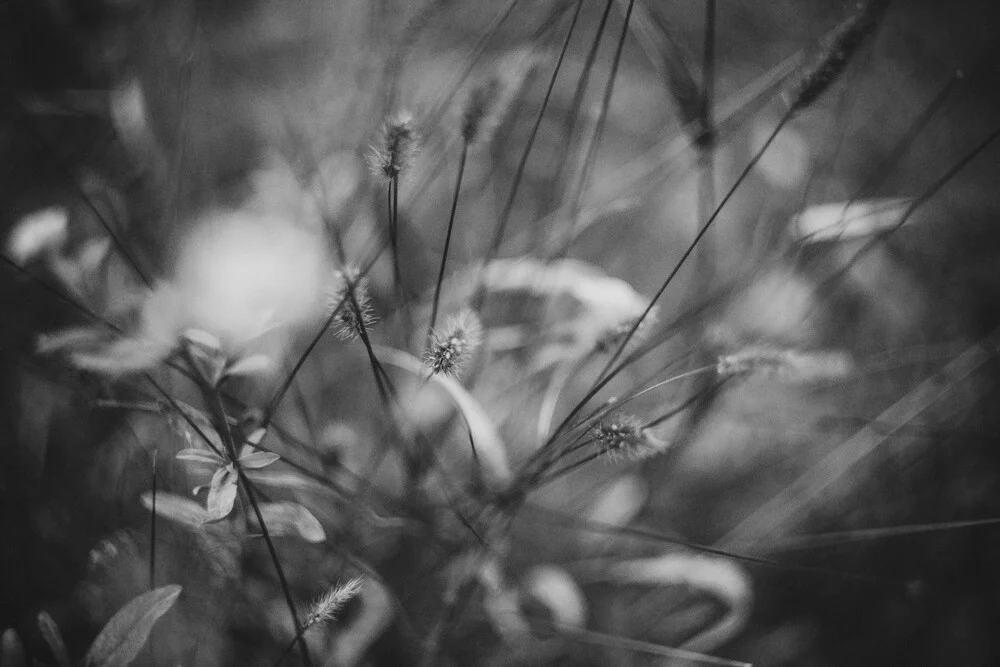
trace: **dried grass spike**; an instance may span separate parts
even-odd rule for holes
[[[328,622],[334,620],[346,604],[360,593],[362,586],[362,578],[355,577],[342,584],[333,586],[315,601],[306,616],[303,631],[315,625]]]
[[[328,303],[328,311],[336,314],[331,324],[337,337],[343,340],[352,340],[360,336],[362,331],[370,329],[377,321],[373,313],[366,279],[358,277],[358,271],[352,266],[334,273],[332,286],[329,292]]]
[[[633,328],[639,319],[639,315],[625,319],[609,329],[596,341],[595,348],[601,352],[605,352],[617,349],[621,342]],[[640,341],[646,336],[657,320],[658,308],[654,307],[640,322],[631,339],[632,343]]]
[[[859,4],[858,8],[852,16],[839,26],[832,37],[830,44],[820,55],[804,77],[792,97],[791,111],[799,111],[806,108],[814,102],[835,82],[868,35],[873,32],[888,5],[888,0],[867,0]]]
[[[724,378],[760,375],[774,377],[785,382],[810,382],[841,379],[849,375],[853,370],[854,365],[849,355],[839,351],[818,351],[804,352],[788,349],[761,347],[752,347],[733,354],[720,356],[717,365],[717,374]]]
[[[603,454],[607,455],[609,459],[629,458],[638,460],[650,457],[660,453],[666,449],[666,443],[652,435],[648,430],[644,428],[638,419],[630,415],[614,415],[599,422],[593,429],[593,434]]]
[[[430,346],[425,355],[425,362],[431,373],[455,377],[459,376],[469,362],[482,341],[482,326],[478,315],[470,309],[464,309],[449,319],[444,327],[434,332]]]
[[[387,118],[382,125],[379,142],[371,147],[368,157],[369,166],[374,176],[388,180],[398,177],[411,166],[418,152],[419,136],[414,125],[412,114],[403,111]]]

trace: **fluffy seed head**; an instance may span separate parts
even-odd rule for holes
[[[366,279],[359,277],[357,269],[349,267],[334,273],[328,299],[328,312],[335,315],[331,324],[337,337],[343,340],[351,340],[359,336],[363,330],[369,330],[376,322],[372,309]]]
[[[663,451],[666,447],[666,443],[658,439],[642,426],[641,422],[635,416],[618,414],[610,416],[598,422],[592,432],[602,453],[612,459],[626,458],[639,459],[647,458]]]
[[[460,375],[475,353],[482,341],[482,325],[476,313],[468,308],[449,318],[444,327],[433,333],[429,348],[425,354],[425,362],[432,374],[441,374],[456,377]]]
[[[369,166],[373,174],[377,177],[391,180],[407,170],[413,162],[418,152],[419,137],[414,125],[413,118],[410,113],[403,111],[387,118],[382,125],[379,142],[371,147],[368,157]]]
[[[361,591],[363,580],[359,577],[355,577],[343,584],[339,584],[332,587],[315,601],[307,614],[304,625],[304,629],[333,620],[343,607]]]

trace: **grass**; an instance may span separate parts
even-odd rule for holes
[[[877,1],[797,10],[814,43],[795,41],[780,9],[706,1],[682,8],[631,0],[514,2],[431,2],[417,9],[386,2],[291,10],[263,2],[241,14],[172,5],[100,16],[101,34],[87,33],[71,14],[31,15],[54,39],[108,49],[86,80],[111,112],[51,110],[60,90],[33,91],[30,72],[7,72],[19,93],[9,106],[11,152],[22,151],[30,189],[9,178],[4,292],[10,315],[2,345],[15,398],[7,406],[10,451],[1,483],[6,531],[4,629],[0,666],[80,660],[100,632],[105,664],[306,665],[784,664],[991,664],[995,526],[1000,494],[994,449],[995,335],[991,169],[997,166],[989,46],[979,46],[982,28],[953,17],[969,43],[948,51],[939,9]],[[78,116],[116,137],[107,149],[87,154]],[[907,39],[937,46],[937,60],[921,69]],[[141,102],[128,106],[106,91],[138,85]],[[114,31],[146,36],[110,50]],[[807,214],[827,228],[800,235]]]

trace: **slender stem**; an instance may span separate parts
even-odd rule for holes
[[[598,376],[594,386],[576,408],[569,413],[554,435],[558,434],[601,387],[601,381],[619,358],[630,341],[668,287],[716,220],[726,204],[759,161],[767,149],[792,117],[794,110],[789,110],[779,121],[770,135],[761,147],[748,163],[727,193],[716,207],[711,216],[701,228],[661,285],[642,314],[635,321],[604,368]]]
[[[583,0],[577,0],[576,8],[569,27],[563,40],[558,58],[549,81],[541,106],[535,120],[526,145],[522,153],[514,175],[513,184],[503,207],[495,233],[484,265],[488,263],[496,254],[504,236],[509,219],[524,172],[542,122],[547,109],[572,36],[582,9]]]
[[[157,451],[154,448],[151,463],[152,499],[150,529],[150,557],[148,578],[150,591],[155,588],[156,550],[156,523],[157,497],[156,460]]]
[[[596,160],[597,153],[601,144],[614,91],[621,60],[628,33],[635,0],[629,0],[625,13],[622,29],[617,43],[607,84],[606,84],[593,134],[589,143],[583,163],[581,173],[571,194],[568,217],[570,227],[567,236],[567,243],[560,248],[555,256],[563,256],[566,252],[573,237],[577,218],[579,214],[583,193],[589,185]],[[612,3],[610,1],[607,8],[610,9]]]
[[[445,242],[443,250],[432,303],[432,307],[427,336],[429,341],[435,326],[438,313],[440,297],[453,230],[455,218],[468,152],[468,142],[463,138],[453,197],[447,228]]]
[[[293,622],[303,660],[309,667],[313,664],[306,644],[301,638],[302,628],[288,582],[254,493],[252,485],[240,465],[235,440],[229,424],[222,397],[217,387],[205,385],[203,389],[214,412],[217,424],[216,429],[222,438],[238,478],[241,487],[250,503],[257,520],[275,570]]]

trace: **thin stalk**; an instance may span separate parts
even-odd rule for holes
[[[701,228],[661,285],[642,314],[635,321],[604,368],[598,376],[594,386],[579,405],[570,412],[556,431],[557,434],[599,390],[601,381],[620,357],[625,348],[673,280],[697,247],[728,202],[759,161],[781,130],[793,116],[794,111],[790,109],[779,121],[765,142],[749,162],[703,226]]]
[[[453,197],[449,217],[444,245],[432,303],[432,309],[426,339],[429,341],[433,333],[438,313],[440,297],[453,230],[457,207],[468,154],[468,142],[463,138]]]
[[[583,0],[577,0],[576,8],[561,46],[559,55],[551,76],[540,108],[517,166],[511,188],[502,210],[494,237],[491,243],[485,264],[495,257],[504,236],[509,219],[523,176],[524,172],[542,122],[547,109],[572,36],[578,21],[582,8]]]
[[[614,54],[608,81],[605,87],[594,130],[587,148],[580,175],[572,192],[568,212],[568,217],[570,228],[567,235],[568,241],[573,238],[583,194],[589,184],[596,161],[597,153],[602,141],[619,68],[626,40],[629,33],[629,26],[634,6],[634,0],[629,0],[624,17],[624,21]],[[556,255],[563,256],[568,248],[568,242]],[[608,2],[609,11],[613,2]]]
[[[156,549],[156,522],[157,496],[156,461],[157,452],[154,448],[151,463],[151,474],[152,500],[150,526],[150,557],[148,577],[150,590],[155,589]]]
[[[294,629],[298,639],[300,651],[304,662],[309,667],[313,664],[306,644],[301,637],[302,627],[290,588],[254,493],[252,485],[240,465],[234,437],[229,424],[222,397],[217,387],[204,386],[204,390],[216,416],[217,430],[222,437],[242,489],[246,495],[256,517],[273,564],[294,625]]]

